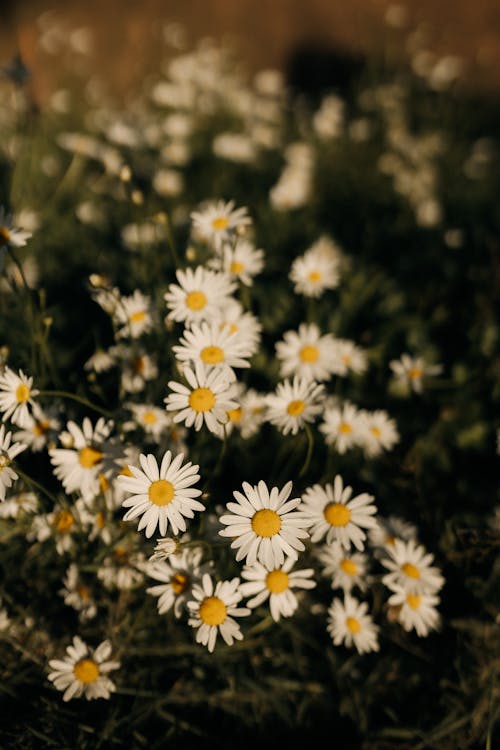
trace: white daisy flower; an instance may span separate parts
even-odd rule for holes
[[[48,678],[58,690],[64,691],[63,700],[67,701],[84,696],[88,700],[100,698],[109,699],[110,694],[116,690],[116,686],[107,675],[120,667],[120,662],[109,660],[112,650],[111,643],[107,640],[103,641],[97,648],[93,649],[81,640],[78,636],[74,636],[72,644],[66,648],[66,656],[63,660],[55,659],[49,661],[49,667],[52,671],[48,674]]]
[[[238,491],[233,491],[233,495],[237,502],[229,502],[226,506],[232,515],[222,515],[218,521],[228,527],[219,531],[220,536],[234,537],[230,547],[237,550],[236,561],[244,559],[249,566],[258,560],[270,570],[284,564],[285,555],[297,560],[299,551],[303,551],[305,547],[301,539],[307,538],[309,534],[306,530],[307,522],[296,509],[301,502],[300,498],[288,499],[292,490],[292,481],[288,481],[281,490],[274,486],[270,492],[264,480],[260,480],[258,485],[252,487],[247,481],[242,484],[244,494]]]
[[[295,435],[303,428],[305,423],[312,423],[323,410],[323,403],[324,385],[295,376],[292,381],[287,379],[277,385],[276,392],[266,395],[266,419],[277,427],[285,435],[290,434]]]
[[[211,319],[218,324],[220,328],[227,328],[229,332],[237,334],[240,341],[244,342],[248,352],[249,357],[256,353],[260,344],[262,331],[262,326],[259,320],[251,312],[245,311],[241,303],[232,298],[228,298],[214,313]]]
[[[226,202],[221,200],[209,203],[206,207],[199,211],[192,211],[191,216],[193,233],[206,241],[211,243],[216,250],[220,250],[223,242],[231,238],[235,233],[239,232],[252,224],[252,220],[248,215],[246,207],[235,208],[235,203],[233,200]]]
[[[52,434],[56,434],[60,428],[60,423],[58,419],[51,416],[42,409],[39,405],[34,403],[32,413],[25,420],[23,429],[19,430],[14,433],[14,439],[19,440],[27,445],[34,452],[39,452],[45,448],[50,440]]]
[[[196,642],[207,646],[209,652],[213,652],[219,632],[227,646],[231,646],[235,640],[243,640],[243,635],[234,617],[248,616],[251,612],[250,608],[236,606],[242,599],[239,577],[226,581],[218,581],[215,586],[210,574],[204,573],[201,584],[194,584],[192,592],[194,599],[187,602],[187,606],[190,613],[188,623],[191,627],[197,628]]]
[[[363,419],[361,411],[353,404],[346,402],[343,404],[330,406],[325,409],[323,415],[323,422],[319,424],[319,431],[324,435],[325,443],[334,447],[339,454],[343,454],[354,447],[359,446],[363,433]]]
[[[355,586],[364,591],[367,584],[366,577],[368,562],[367,556],[360,552],[352,552],[347,550],[338,542],[333,542],[314,549],[313,553],[322,566],[322,575],[330,579],[332,589],[341,588],[345,591],[350,592]]]
[[[109,351],[110,355],[116,358],[118,364],[121,369],[120,385],[123,392],[136,394],[144,390],[147,383],[155,380],[158,376],[158,367],[155,358],[142,349],[133,348],[120,345],[110,347]]]
[[[368,366],[366,354],[362,348],[349,339],[334,338],[335,350],[331,369],[333,374],[341,376],[346,376],[351,372],[357,374],[361,374],[365,372]]]
[[[363,450],[366,456],[370,457],[375,457],[386,451],[390,450],[399,442],[400,437],[395,420],[390,417],[386,411],[381,409],[373,411],[361,410],[361,419],[362,433],[360,439]]]
[[[294,259],[290,268],[289,277],[294,285],[294,291],[305,296],[319,298],[326,290],[336,288],[340,280],[340,265],[341,255],[335,243],[329,238],[325,236],[319,239],[302,255]]]
[[[64,602],[70,607],[78,612],[79,618],[82,622],[92,619],[97,615],[97,607],[89,586],[82,582],[79,569],[76,563],[71,563],[66,572],[63,582],[64,586],[58,593],[64,598]]]
[[[146,435],[151,436],[155,441],[159,441],[163,435],[167,433],[172,424],[172,419],[162,408],[149,404],[137,404],[130,402],[125,402],[124,407],[132,412],[133,420],[124,422],[123,427],[124,431],[129,431],[137,429],[137,427],[141,427]]]
[[[129,508],[122,520],[127,521],[141,516],[137,531],[144,529],[146,537],[150,538],[158,526],[161,535],[165,537],[169,524],[175,534],[186,530],[185,518],[194,518],[194,511],[204,511],[206,507],[194,499],[202,494],[202,490],[191,487],[201,478],[198,473],[199,466],[188,462],[183,467],[182,462],[184,457],[182,453],[178,455],[172,460],[172,454],[169,449],[163,456],[160,467],[152,454],[140,454],[139,458],[142,469],[132,466],[128,467],[133,476],[120,475],[116,481],[132,496],[122,502],[123,507]]]
[[[114,310],[114,315],[115,321],[118,327],[116,334],[117,338],[138,338],[142,335],[151,331],[153,324],[153,319],[151,313],[151,299],[136,289],[131,296],[121,296],[119,301]]]
[[[211,320],[215,312],[227,302],[236,287],[235,282],[226,274],[209,270],[200,265],[193,269],[189,267],[184,270],[180,269],[175,272],[179,284],[170,284],[164,298],[169,312],[166,318],[179,322],[183,322],[187,325],[204,320]]]
[[[440,615],[437,609],[440,599],[435,593],[422,593],[418,594],[410,593],[403,588],[400,588],[388,598],[388,605],[396,609],[397,613],[397,619],[406,631],[414,630],[419,637],[426,637],[431,630],[438,630],[440,623]]]
[[[254,436],[259,430],[265,420],[266,398],[266,394],[261,393],[252,388],[247,388],[239,397],[239,404],[240,412],[237,425],[242,438],[248,439]]]
[[[371,545],[379,552],[387,553],[387,546],[394,547],[396,538],[404,541],[417,540],[418,532],[417,527],[413,524],[397,516],[392,515],[388,517],[378,517],[376,526],[369,530],[369,540]]]
[[[8,245],[12,247],[18,247],[25,246],[28,239],[32,236],[31,232],[23,230],[13,224],[13,218],[12,214],[8,213],[3,206],[0,206],[0,248],[4,245]]]
[[[323,486],[319,484],[315,484],[304,491],[300,508],[300,512],[310,530],[311,540],[314,543],[324,539],[327,545],[338,541],[344,549],[349,550],[352,543],[361,552],[364,548],[364,541],[366,537],[365,529],[373,528],[376,524],[376,520],[372,517],[377,513],[377,509],[373,502],[373,496],[365,492],[352,498],[352,486],[344,486],[342,477],[337,474],[334,479],[334,484],[328,483]]]
[[[5,432],[5,424],[0,426],[0,501],[4,501],[6,496],[6,490],[11,487],[14,481],[18,479],[18,475],[10,465],[15,457],[27,448],[27,445],[17,442],[11,443],[12,432]]]
[[[35,539],[39,542],[44,542],[49,539],[53,539],[55,543],[57,554],[63,555],[73,549],[74,545],[74,533],[80,529],[80,520],[77,516],[76,507],[68,508],[58,505],[57,504],[51,512],[35,516],[33,520],[31,528],[27,535],[28,542]]]
[[[313,568],[292,571],[295,560],[288,557],[283,565],[270,570],[257,561],[251,566],[245,566],[242,571],[242,577],[247,581],[241,584],[240,589],[244,597],[253,597],[246,602],[248,607],[254,609],[268,600],[271,616],[277,622],[282,617],[291,617],[299,605],[299,599],[292,589],[313,589],[317,584],[312,578],[314,572]]]
[[[236,278],[243,284],[247,286],[252,286],[254,277],[260,273],[264,266],[264,251],[256,248],[249,240],[239,238],[236,242],[234,247],[225,243],[222,249],[221,269],[232,277]]]
[[[80,498],[75,501],[75,504],[82,528],[87,534],[88,540],[92,542],[96,539],[100,539],[104,545],[109,546],[113,540],[114,521],[106,510],[100,509],[101,503],[98,504],[95,499],[90,503]],[[103,495],[109,491],[109,486],[104,477],[103,486]],[[110,503],[107,503],[108,508]]]
[[[418,394],[422,393],[424,385],[425,378],[435,376],[441,374],[443,369],[442,364],[437,364],[433,365],[426,363],[423,357],[414,357],[407,353],[403,353],[399,359],[394,359],[390,361],[389,366],[396,379]]]
[[[382,583],[392,591],[396,592],[401,588],[411,594],[435,593],[441,589],[445,581],[439,569],[432,565],[435,556],[428,552],[424,546],[412,539],[407,542],[395,538],[394,546],[387,546],[387,557],[381,559],[382,565],[390,571],[382,577]]]
[[[216,322],[203,321],[199,324],[192,324],[190,328],[185,329],[179,344],[171,347],[178,361],[194,363],[201,362],[206,368],[215,367],[225,371],[231,379],[236,379],[232,368],[246,368],[250,366],[248,359],[252,352],[245,343],[241,336],[236,332],[231,332],[227,326],[222,327]]]
[[[158,540],[154,548],[154,553],[149,558],[149,563],[155,563],[164,561],[169,557],[180,553],[180,543],[176,538],[166,537],[156,539]]]
[[[2,418],[3,422],[9,419],[14,424],[24,428],[28,423],[30,415],[29,407],[34,405],[33,397],[40,392],[32,387],[33,381],[33,377],[28,377],[21,369],[17,375],[7,364],[0,376],[0,411],[3,412]]]
[[[280,377],[287,377],[291,375],[298,375],[303,378],[320,382],[329,380],[332,374],[332,368],[335,362],[335,339],[331,334],[321,335],[319,327],[315,324],[301,323],[297,331],[290,330],[283,333],[283,340],[276,343],[275,347],[277,357],[280,361]]]
[[[203,551],[199,548],[185,548],[178,554],[173,554],[166,560],[149,564],[145,569],[146,575],[162,583],[146,589],[147,593],[158,597],[157,605],[159,614],[163,614],[172,609],[176,618],[180,618],[187,607],[187,603],[192,597],[193,586],[200,583],[203,575],[209,572],[211,566],[210,563],[202,563]]]
[[[120,590],[130,590],[144,582],[144,575],[143,571],[146,563],[145,555],[141,552],[135,550],[128,545],[123,544],[119,544],[112,550],[111,554],[105,557],[97,572],[97,578],[102,581],[104,586],[109,590],[117,589]]]
[[[360,602],[349,594],[345,592],[343,601],[338,598],[334,598],[328,610],[328,616],[327,629],[335,645],[342,644],[348,648],[355,647],[360,654],[379,650],[378,635],[379,629],[368,612],[368,606],[366,602]]]
[[[38,509],[38,498],[36,494],[32,492],[22,492],[12,496],[0,504],[0,518],[10,518],[14,519],[23,514],[29,514],[36,513]],[[0,453],[0,463],[1,461],[1,451]]]
[[[204,423],[211,432],[220,435],[223,431],[223,426],[229,419],[227,414],[230,410],[238,407],[238,403],[232,398],[236,388],[228,381],[226,372],[215,368],[205,369],[201,363],[196,363],[195,372],[188,366],[184,367],[183,374],[188,382],[188,386],[170,380],[168,386],[173,392],[164,399],[167,411],[177,411],[173,418],[174,422],[185,422],[186,427],[199,431]]]
[[[100,347],[84,362],[84,369],[92,372],[99,373],[107,371],[117,364],[115,358],[111,355],[110,351],[107,351]]]

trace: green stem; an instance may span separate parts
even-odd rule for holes
[[[109,418],[114,418],[114,413],[104,409],[94,404],[83,397],[68,392],[56,390],[43,390],[39,392],[39,396],[50,396],[63,398],[75,401]]]
[[[302,468],[299,473],[299,477],[302,477],[307,471],[309,467],[312,455],[313,448],[314,444],[314,440],[311,428],[306,422],[304,425],[308,443],[306,457]]]
[[[27,291],[32,291],[31,287],[30,287],[25,275],[22,265],[13,251],[11,247],[7,244],[7,252],[13,262],[16,266],[19,272],[24,286]]]

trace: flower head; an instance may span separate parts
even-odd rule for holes
[[[284,435],[290,434],[295,435],[307,423],[311,423],[321,412],[323,408],[323,398],[324,385],[294,375],[293,380],[286,380],[278,384],[275,393],[269,394],[266,398],[266,417],[268,421],[277,426]]]
[[[8,418],[14,424],[23,427],[28,426],[30,419],[30,414],[29,407],[34,405],[33,397],[40,392],[32,387],[33,381],[33,377],[28,377],[21,369],[17,375],[13,370],[6,366],[4,370],[0,375],[0,411],[3,412],[2,418],[5,422]]]
[[[349,594],[345,592],[343,601],[339,598],[334,598],[328,610],[328,618],[327,629],[332,638],[334,645],[344,644],[348,649],[354,647],[360,654],[379,650],[378,635],[379,628],[374,623],[368,611],[368,606],[366,602],[360,602]]]
[[[188,324],[205,320],[210,320],[216,311],[227,302],[236,287],[235,282],[226,274],[209,270],[200,265],[193,269],[189,267],[184,270],[180,269],[176,272],[178,284],[170,284],[168,290],[163,297],[169,310],[167,317],[172,320]]]
[[[242,577],[246,582],[242,583],[240,589],[244,597],[252,596],[246,603],[252,610],[268,600],[272,618],[277,622],[282,617],[290,617],[295,612],[299,605],[299,601],[293,589],[313,589],[317,584],[312,578],[315,572],[312,568],[297,570],[292,570],[295,562],[294,558],[287,558],[282,566],[270,570],[258,562],[245,566],[242,571]]]
[[[237,577],[227,581],[218,581],[215,585],[210,575],[205,573],[200,584],[194,584],[192,594],[194,598],[186,603],[190,613],[188,622],[190,626],[197,629],[196,642],[207,646],[209,652],[213,652],[217,637],[219,633],[227,645],[231,646],[235,640],[243,640],[243,635],[234,617],[249,616],[251,609],[236,606],[241,600],[240,581]]]
[[[48,674],[48,678],[58,690],[64,691],[63,700],[68,701],[73,698],[78,698],[83,696],[88,700],[100,698],[109,699],[110,693],[115,691],[116,687],[107,674],[120,667],[120,662],[109,660],[112,648],[108,640],[103,641],[96,649],[92,648],[82,641],[80,637],[74,636],[72,644],[67,647],[66,656],[63,660],[55,659],[49,661],[49,667],[52,671]]]

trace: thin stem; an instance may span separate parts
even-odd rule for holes
[[[115,418],[113,413],[91,402],[85,398],[68,392],[56,390],[43,390],[39,392],[39,396],[51,396],[69,399],[77,402],[88,407],[89,408],[100,413],[109,418]]]
[[[17,464],[15,464],[15,470],[18,475],[26,482],[30,485],[38,489],[44,494],[55,504],[58,502],[56,497],[42,485],[27,474],[19,468]]]
[[[306,457],[302,468],[299,473],[299,477],[302,477],[307,471],[309,467],[312,455],[313,448],[314,444],[314,440],[311,428],[306,422],[304,426],[308,442],[307,449]]]
[[[24,286],[27,291],[32,291],[32,290],[26,278],[22,265],[13,251],[11,247],[7,244],[7,251],[11,259],[16,266],[18,270]]]

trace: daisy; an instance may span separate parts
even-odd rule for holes
[[[14,225],[13,220],[13,216],[7,212],[3,206],[0,206],[0,248],[5,245],[13,247],[20,247],[26,245],[26,241],[32,236],[31,232],[22,230]]]
[[[150,311],[151,301],[149,296],[143,295],[137,288],[131,296],[122,296],[119,303],[114,310],[115,323],[119,326],[116,334],[117,338],[125,338],[123,337],[137,338],[151,330],[153,326],[153,319]]]
[[[138,393],[144,390],[147,383],[156,379],[158,375],[158,367],[155,358],[142,349],[138,349],[119,345],[110,348],[109,352],[116,360],[121,369],[120,382],[121,389],[126,393]]]
[[[177,539],[169,537],[158,538],[154,549],[154,553],[150,556],[149,561],[151,563],[162,562],[172,555],[180,554],[180,544]]]
[[[380,561],[390,571],[382,577],[383,584],[396,593],[400,588],[411,594],[435,593],[441,589],[445,581],[438,568],[432,565],[435,555],[428,553],[423,545],[418,544],[415,540],[403,541],[395,538],[394,546],[387,547],[388,556]]]
[[[97,607],[90,588],[82,582],[77,564],[71,563],[66,572],[63,582],[64,586],[58,593],[63,597],[66,604],[77,612],[81,621],[86,621],[94,618],[97,613]]]
[[[27,448],[26,444],[17,442],[11,443],[12,432],[5,432],[5,424],[0,426],[0,501],[4,501],[6,496],[6,490],[11,487],[14,481],[18,479],[18,475],[10,465],[15,457]]]
[[[211,319],[218,324],[220,328],[227,328],[231,334],[236,333],[240,341],[244,342],[250,358],[257,351],[261,340],[262,326],[258,318],[250,312],[245,311],[241,303],[232,298],[228,298],[214,313]]]
[[[239,396],[240,412],[237,424],[240,434],[243,439],[248,439],[257,434],[261,426],[265,420],[266,394],[259,392],[252,388],[248,388]]]
[[[14,424],[23,427],[28,423],[30,415],[29,407],[34,405],[33,397],[38,395],[39,391],[32,388],[33,378],[27,376],[21,369],[17,375],[9,366],[5,366],[4,372],[0,374],[0,411],[3,412],[2,419],[5,422],[8,418]]]
[[[344,486],[342,477],[336,474],[333,485],[328,483],[323,486],[316,484],[306,489],[302,497],[300,512],[310,530],[311,542],[318,542],[324,538],[328,545],[337,542],[348,551],[352,543],[359,551],[363,551],[366,534],[364,530],[375,526],[376,520],[372,517],[376,514],[377,509],[373,502],[373,496],[365,493],[352,497],[353,490],[351,486]]]
[[[386,518],[378,516],[377,525],[369,530],[369,540],[371,545],[385,554],[387,551],[387,546],[394,547],[396,538],[406,542],[411,539],[417,541],[417,527],[413,524],[404,520],[397,516],[392,515]]]
[[[87,538],[91,542],[96,539],[100,539],[104,545],[108,546],[112,543],[114,524],[109,513],[100,509],[101,503],[97,504],[95,498],[91,504],[81,498],[76,500],[75,505],[83,530],[87,533]],[[109,486],[103,477],[103,495],[109,490]]]
[[[247,602],[247,606],[254,609],[268,600],[272,618],[277,622],[282,617],[291,617],[298,607],[299,601],[293,589],[313,589],[317,583],[311,579],[314,574],[313,568],[292,571],[295,560],[288,557],[283,565],[270,570],[257,561],[251,566],[245,566],[242,571],[242,578],[246,579],[246,583],[241,583],[240,590],[244,597],[252,596]]]
[[[397,619],[406,631],[415,630],[419,637],[424,637],[428,635],[431,630],[437,630],[440,623],[440,615],[436,608],[440,601],[439,597],[432,593],[422,593],[418,594],[410,593],[403,588],[400,588],[388,598],[388,606],[396,608],[397,612]]]
[[[228,240],[236,233],[251,225],[252,221],[248,215],[246,207],[234,208],[235,204],[233,200],[226,202],[222,200],[211,202],[201,211],[195,211],[191,212],[192,228],[194,233],[208,242],[213,245],[215,250],[220,250],[223,242]]]
[[[280,361],[280,377],[287,377],[291,375],[295,375],[319,382],[328,380],[332,374],[332,368],[335,362],[335,340],[331,334],[321,335],[319,327],[315,324],[301,323],[297,331],[290,330],[283,333],[283,340],[276,343],[275,347],[277,357]]]
[[[264,251],[261,249],[256,249],[250,241],[241,238],[236,241],[234,247],[228,244],[224,244],[222,250],[222,270],[242,283],[247,286],[252,286],[254,277],[260,273],[264,266]]]
[[[67,701],[84,696],[88,700],[100,698],[109,699],[111,693],[117,689],[107,674],[120,667],[120,662],[109,660],[112,648],[108,640],[103,641],[97,648],[93,649],[81,640],[78,636],[74,636],[72,644],[65,649],[67,655],[63,660],[55,659],[49,661],[50,672],[48,678],[58,690],[64,691],[63,700]]]
[[[338,542],[334,542],[330,544],[325,544],[313,551],[315,555],[322,566],[322,575],[331,579],[331,585],[332,589],[341,588],[345,591],[350,592],[355,585],[361,590],[366,589],[367,556],[360,552],[352,552],[348,551]]]
[[[19,515],[36,513],[38,509],[38,498],[36,494],[32,492],[21,492],[0,503],[0,518],[17,518]]]
[[[342,405],[335,405],[327,407],[324,411],[323,416],[323,421],[319,426],[319,430],[325,435],[325,443],[334,447],[339,454],[343,454],[354,447],[360,445],[361,437],[363,433],[363,423],[361,411],[353,404],[346,402]]]
[[[92,356],[88,358],[84,364],[84,369],[96,373],[104,372],[116,365],[116,359],[107,351],[100,347],[98,347]]]
[[[416,393],[422,394],[425,378],[429,376],[435,376],[441,374],[443,368],[441,364],[430,365],[426,363],[422,357],[414,357],[404,352],[399,359],[394,359],[390,361],[389,366],[393,373],[397,381],[407,386]]]
[[[329,237],[325,236],[318,239],[305,253],[294,260],[288,276],[294,285],[294,291],[305,296],[319,298],[326,290],[337,288],[340,278],[339,269],[341,256],[335,243]]]
[[[194,364],[201,362],[206,368],[215,367],[226,372],[231,379],[236,379],[232,368],[246,368],[251,366],[247,358],[251,355],[251,351],[237,332],[231,332],[227,326],[222,327],[216,322],[203,321],[199,324],[193,323],[190,328],[185,329],[179,344],[172,347],[177,360]]]
[[[223,306],[228,300],[236,287],[235,282],[226,274],[208,270],[199,264],[194,270],[189,267],[184,270],[180,269],[176,271],[178,284],[170,284],[164,298],[169,311],[167,318],[174,321],[189,324],[203,320],[210,320],[219,307]]]
[[[201,584],[195,584],[192,591],[193,599],[186,603],[190,614],[188,624],[192,627],[197,629],[196,642],[207,646],[209,652],[213,652],[219,632],[227,646],[231,646],[235,640],[243,640],[243,635],[234,617],[248,616],[251,612],[250,608],[236,606],[241,600],[240,581],[237,577],[227,581],[218,581],[215,585],[210,575],[206,572],[202,578]]]
[[[172,422],[170,415],[166,414],[165,410],[150,404],[136,404],[129,402],[124,404],[125,408],[132,412],[133,420],[124,422],[123,427],[124,431],[130,431],[141,427],[146,435],[150,436],[154,441],[159,441],[171,426]]]
[[[60,430],[60,422],[55,418],[46,413],[36,402],[33,406],[33,412],[26,418],[23,429],[14,433],[14,439],[19,440],[26,444],[34,452],[39,452],[45,448],[51,439],[51,434],[54,435]]]
[[[152,563],[146,567],[145,572],[152,578],[162,583],[146,589],[147,593],[158,597],[157,605],[159,614],[163,614],[172,609],[176,618],[180,618],[187,606],[187,602],[191,599],[193,586],[200,583],[203,575],[210,571],[210,563],[202,563],[203,551],[199,548],[186,548],[179,553],[171,556],[165,561]]]
[[[292,382],[288,379],[278,384],[275,393],[266,395],[266,420],[277,426],[284,436],[290,434],[295,435],[307,423],[311,423],[323,410],[323,403],[322,398],[324,391],[324,385],[294,375]]]
[[[337,338],[334,340],[335,346],[335,351],[332,366],[332,373],[341,376],[345,376],[352,372],[356,374],[361,374],[367,370],[367,360],[366,355],[362,348],[357,345],[352,341],[347,339]]]
[[[137,531],[144,529],[147,538],[151,537],[158,525],[161,536],[165,536],[169,524],[175,534],[186,530],[185,518],[194,518],[194,511],[204,511],[206,507],[194,499],[202,494],[202,490],[191,487],[201,478],[198,473],[199,466],[188,462],[183,467],[182,462],[184,457],[182,453],[178,455],[172,460],[172,454],[169,449],[163,456],[160,467],[152,454],[140,454],[139,459],[142,470],[133,466],[128,467],[133,476],[120,475],[116,481],[132,496],[122,502],[122,506],[130,508],[123,517],[124,522],[141,516]]]
[[[306,530],[307,521],[295,510],[301,502],[300,498],[288,499],[292,490],[292,481],[288,481],[281,490],[274,486],[270,492],[264,480],[260,480],[258,485],[252,487],[247,481],[242,484],[244,494],[238,491],[233,491],[233,495],[237,502],[229,502],[226,506],[232,515],[222,515],[218,521],[228,527],[219,531],[220,536],[234,537],[230,547],[237,550],[236,561],[244,559],[249,566],[258,560],[270,570],[284,564],[285,555],[298,559],[298,552],[306,548],[301,540],[310,536]]]
[[[360,439],[363,450],[368,457],[375,457],[386,451],[390,450],[399,442],[400,437],[395,420],[391,418],[386,411],[382,410],[369,411],[361,410],[362,423],[362,434]]]
[[[46,514],[42,514],[34,517],[31,528],[27,536],[28,541],[32,541],[35,539],[39,542],[44,542],[49,539],[53,539],[55,542],[56,550],[59,555],[63,555],[71,550],[74,546],[74,533],[80,529],[80,520],[74,507],[68,508],[57,504],[52,511]]]
[[[133,550],[128,546],[121,544],[115,547],[110,555],[106,556],[97,572],[97,578],[102,581],[104,586],[109,590],[115,589],[122,590],[130,590],[144,582],[144,575],[143,570],[146,563],[145,556],[142,552]]]
[[[236,390],[227,379],[227,374],[216,368],[205,369],[200,361],[195,367],[195,372],[188,366],[184,367],[183,374],[188,382],[188,386],[170,380],[168,386],[173,392],[164,399],[167,411],[173,411],[177,412],[173,418],[175,423],[184,422],[187,428],[194,426],[195,431],[199,431],[204,423],[211,432],[220,435],[223,431],[223,426],[229,419],[227,414],[230,410],[238,407],[238,403],[232,398]]]
[[[328,618],[327,629],[335,645],[343,644],[348,648],[355,647],[360,654],[379,650],[378,635],[378,626],[374,624],[372,618],[368,613],[368,606],[366,602],[360,602],[349,594],[345,592],[343,601],[338,598],[334,598],[328,610]]]

